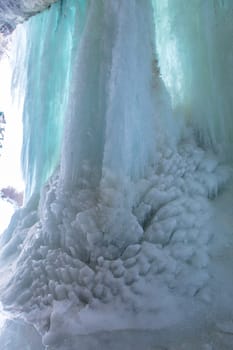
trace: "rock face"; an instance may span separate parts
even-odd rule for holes
[[[47,8],[53,3],[58,0],[0,0],[0,31],[3,35],[7,35],[11,33],[15,28],[17,24],[22,22],[37,13],[42,11]]]

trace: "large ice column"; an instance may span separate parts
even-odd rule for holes
[[[104,1],[90,1],[88,18],[73,71],[72,91],[70,95],[63,149],[63,155],[61,165],[61,177],[65,187],[72,187],[78,183],[84,172],[86,180],[94,186],[99,183],[104,169],[114,173],[119,178],[127,177],[134,179],[142,175],[147,167],[155,161],[156,145],[160,132],[157,122],[161,101],[156,105],[154,95],[161,96],[162,86],[157,70],[155,56],[153,24],[153,13],[150,1],[143,2],[138,0],[118,1],[114,0]]]
[[[158,49],[163,77],[173,97],[173,102],[176,107],[195,127],[202,144],[211,145],[221,144],[226,156],[232,157],[233,119],[233,96],[232,92],[233,78],[232,70],[233,58],[232,38],[233,26],[232,18],[233,8],[233,2],[229,0],[189,1],[181,0],[169,0],[165,1],[153,0],[155,6]]]

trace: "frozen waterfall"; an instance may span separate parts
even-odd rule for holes
[[[35,16],[17,28],[12,39],[12,51],[16,56],[12,89],[16,97],[24,97],[22,163],[26,185],[25,206],[14,214],[8,229],[0,236],[0,300],[9,319],[9,329],[3,332],[4,350],[17,349],[19,345],[28,349],[43,348],[31,326],[36,327],[47,350],[84,350],[94,348],[104,350],[107,342],[111,343],[114,349],[143,349],[138,335],[130,336],[136,330],[141,332],[146,346],[165,346],[169,349],[198,349],[212,349],[210,336],[213,319],[226,317],[227,307],[211,309],[211,303],[218,303],[221,277],[227,280],[230,273],[221,274],[221,265],[216,264],[221,249],[232,244],[228,237],[230,212],[220,210],[221,193],[228,185],[231,177],[232,97],[232,54],[231,37],[233,30],[230,14],[233,8],[230,0],[212,0],[208,2],[176,0],[65,0],[56,2],[45,12]],[[16,332],[19,339],[7,346],[11,332]],[[191,340],[199,326],[203,335],[200,339]],[[214,344],[223,350],[222,343],[215,337]],[[232,291],[230,284],[225,294],[227,301]],[[217,230],[222,230],[225,221],[221,244]],[[180,331],[185,326],[186,332],[184,337]],[[219,328],[231,329],[229,321],[226,326]],[[187,328],[194,328],[192,335]],[[31,345],[24,339],[31,338]],[[145,331],[155,335],[146,336]]]

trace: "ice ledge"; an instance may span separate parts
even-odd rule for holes
[[[22,23],[30,17],[44,10],[57,1],[58,0],[17,0],[13,1],[5,0],[0,0],[0,34],[7,35],[11,33],[19,23]]]

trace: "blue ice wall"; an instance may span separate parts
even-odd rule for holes
[[[28,42],[26,55],[28,59],[27,70],[27,82],[24,112],[24,136],[22,160],[27,189],[27,198],[34,191],[39,189],[52,173],[59,162],[61,154],[61,143],[63,139],[61,168],[61,178],[66,187],[76,185],[79,179],[89,177],[90,182],[94,185],[98,184],[104,172],[110,171],[118,178],[128,177],[134,179],[144,175],[148,166],[156,162],[156,153],[161,144],[176,139],[182,126],[181,120],[192,126],[199,143],[216,148],[220,144],[230,155],[233,133],[233,121],[232,117],[233,105],[232,91],[233,77],[232,73],[233,51],[231,43],[231,36],[233,28],[231,17],[233,5],[231,0],[211,0],[207,2],[196,0],[188,2],[184,0],[151,0],[154,7],[154,25],[151,3],[131,0],[116,2],[112,0],[86,1],[65,0],[57,3],[48,11],[31,19],[26,25]],[[178,116],[174,121],[169,110],[169,100],[157,70],[155,53],[156,49],[152,37],[156,38],[157,49],[161,74],[172,97],[173,104]],[[151,12],[150,19],[145,15]],[[66,132],[63,138],[63,125]],[[146,11],[146,7],[151,7],[150,11]]]
[[[228,158],[232,158],[233,130],[233,76],[232,72],[233,56],[232,34],[233,30],[233,0],[210,0],[206,1],[198,0],[187,1],[183,0],[153,0],[154,10],[155,8],[157,44],[162,75],[172,96],[173,103],[179,115],[183,114],[186,120],[195,128],[198,138],[202,145],[220,148]]]
[[[58,163],[60,154],[60,147],[62,135],[65,112],[69,87],[72,63],[72,50],[78,45],[80,34],[82,30],[86,7],[86,1],[66,0],[55,4],[47,11],[30,19],[25,25],[27,33],[27,48],[26,54],[28,62],[26,67],[27,71],[27,77],[26,92],[23,117],[24,133],[22,155],[23,170],[26,184],[26,196],[29,197],[32,192],[39,190],[41,186],[51,174]]]

